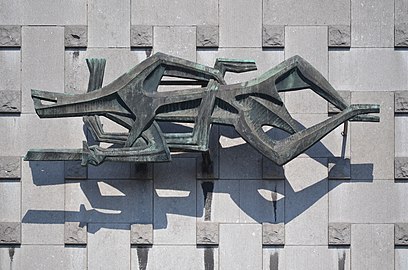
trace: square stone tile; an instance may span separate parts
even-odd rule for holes
[[[266,223],[262,223],[262,235],[263,233],[262,240],[262,244],[265,245],[284,245],[285,243],[285,234],[284,225],[283,223],[275,224]]]
[[[152,245],[153,243],[153,225],[151,224],[131,224],[131,230],[130,243],[136,245]]]
[[[64,31],[64,33],[65,47],[87,47],[88,41],[88,29],[86,25],[77,25],[75,26],[65,26]]]
[[[396,91],[395,94],[395,113],[407,113],[408,111],[408,91]]]
[[[334,157],[328,159],[328,175],[329,179],[336,179],[347,180],[351,178],[351,174],[350,159],[346,158]]]
[[[0,244],[17,244],[21,243],[21,224],[18,222],[0,222]]]
[[[196,237],[197,245],[218,245],[219,243],[219,224],[214,222],[211,222],[205,221],[203,222],[197,222],[196,233],[197,233]]]
[[[132,47],[152,47],[153,45],[153,26],[147,25],[133,25],[131,26],[130,45]]]
[[[329,39],[328,43],[329,47],[350,47],[351,43],[350,25],[332,25],[328,27]]]
[[[284,32],[285,27],[282,25],[263,25],[262,40],[262,46],[265,47],[284,47],[285,43],[284,36],[285,36]]]
[[[0,47],[20,47],[21,45],[21,26],[17,25],[3,25],[5,26],[0,26]]]
[[[328,229],[329,235],[329,240],[328,244],[331,245],[350,245],[351,239],[351,224],[347,223],[329,223],[329,231]]]
[[[408,178],[408,157],[397,157],[396,156],[394,165],[395,169],[395,176],[394,174],[395,179],[402,180],[407,180]]]
[[[15,156],[0,156],[0,179],[20,179],[21,177],[21,157]]]
[[[79,161],[65,161],[64,164],[64,175],[65,179],[71,179],[82,180],[87,179],[88,175],[88,168],[83,166],[81,166],[81,162]]]
[[[64,239],[65,244],[86,244],[87,242],[87,226],[84,224],[80,225],[82,224],[79,222],[65,222],[64,233],[65,237],[65,241]]]
[[[196,43],[197,47],[218,47],[219,45],[219,29],[218,25],[198,25],[197,28],[197,39]]]
[[[408,245],[408,223],[398,223],[396,224],[395,225],[395,245],[399,245],[406,246]]]
[[[0,91],[0,114],[7,113],[20,113],[21,111],[21,92],[19,91],[10,91],[2,90],[4,91]]]

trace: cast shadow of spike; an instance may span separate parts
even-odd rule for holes
[[[265,187],[252,186],[246,189],[246,196],[259,202],[261,206],[270,205],[269,216],[265,217],[265,213],[254,211],[254,204],[243,204],[240,192],[231,192],[231,187],[219,185],[217,180],[201,180],[201,190],[197,188],[189,189],[182,188],[174,191],[184,192],[187,196],[167,197],[161,197],[153,187],[153,199],[161,200],[162,209],[153,208],[152,202],[138,200],[135,196],[136,189],[122,184],[117,180],[88,180],[68,181],[72,184],[78,184],[89,205],[78,204],[79,211],[49,210],[39,210],[31,209],[27,211],[22,220],[23,223],[47,224],[63,224],[67,222],[79,222],[81,227],[91,222],[93,226],[88,226],[88,233],[96,233],[100,228],[123,229],[123,223],[154,223],[154,229],[164,229],[168,227],[168,215],[179,215],[197,218],[207,216],[212,204],[208,205],[208,198],[218,193],[228,194],[231,199],[249,218],[258,223],[267,222],[278,223],[282,222],[289,223],[308,209],[339,185],[348,181],[331,181],[330,185],[326,177],[300,190],[296,189],[294,184],[284,177],[280,180],[276,180],[273,185],[268,187],[271,194],[276,194],[280,182],[283,197],[266,198],[260,193],[260,189]],[[63,162],[30,162],[30,166],[34,185],[39,186],[65,185],[63,170]],[[352,171],[365,176],[366,181],[372,181],[373,164],[352,164]],[[106,183],[120,192],[122,196],[110,196],[102,195],[97,183]],[[305,153],[312,157],[315,150],[330,158],[333,154],[319,141],[314,148]],[[189,205],[193,201],[204,207],[198,207]],[[177,157],[191,157],[191,154],[182,154]],[[176,199],[178,207],[173,207],[172,204]],[[323,159],[313,158],[321,164]],[[244,186],[246,180],[239,180]],[[138,205],[131,205],[136,199]],[[278,138],[284,134],[275,134]],[[136,179],[133,183],[143,181]],[[166,182],[162,188],[166,188]]]

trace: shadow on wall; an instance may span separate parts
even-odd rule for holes
[[[249,186],[245,187],[246,200],[252,202],[244,203],[239,191],[236,193],[236,187],[231,188],[230,184],[236,182],[230,180],[228,185],[221,185],[215,180],[199,180],[200,185],[190,185],[189,187],[175,188],[172,183],[160,183],[162,189],[166,189],[166,184],[172,192],[186,194],[182,196],[160,196],[154,188],[152,180],[74,180],[64,181],[63,168],[63,162],[29,162],[34,186],[68,185],[76,187],[70,191],[65,187],[66,192],[73,192],[70,196],[74,196],[77,204],[70,209],[79,209],[79,211],[49,210],[39,210],[31,209],[27,211],[23,218],[22,223],[53,224],[62,224],[66,222],[80,222],[80,227],[92,222],[96,226],[88,226],[88,232],[94,233],[101,228],[116,229],[116,224],[153,223],[155,229],[165,229],[168,225],[167,215],[172,214],[193,217],[201,217],[205,220],[211,220],[212,199],[219,194],[227,194],[243,213],[255,222],[288,223],[304,212],[328,193],[328,192],[345,181],[336,181],[329,185],[326,177],[300,190],[296,189],[288,179],[276,180],[262,180],[272,184],[267,186]],[[373,164],[352,164],[351,171],[363,172],[367,177],[365,181],[372,181]],[[317,151],[327,158],[334,155],[319,141],[314,147],[305,153],[310,156]],[[116,190],[116,195],[104,195],[101,186],[105,186]],[[259,192],[260,188],[266,189],[274,197],[266,198]],[[159,198],[162,209],[157,209],[158,205],[153,205],[156,198]],[[271,134],[278,139],[286,135],[279,133]],[[313,158],[326,167],[322,158]],[[259,211],[259,207],[272,206],[264,211]],[[65,205],[72,203],[65,197]],[[346,152],[344,140],[342,153]],[[245,185],[246,180],[236,180]],[[50,170],[55,170],[55,173],[44,173]],[[230,148],[245,147],[244,144]],[[50,175],[59,175],[54,178]],[[44,196],[48,195],[45,189]],[[186,154],[189,158],[192,154]],[[54,166],[58,163],[62,166]],[[101,167],[93,167],[97,170]],[[62,168],[62,172],[56,172]],[[186,156],[182,154],[177,157]],[[61,192],[60,197],[65,193]],[[56,195],[50,194],[53,198]]]

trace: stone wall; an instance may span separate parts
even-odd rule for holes
[[[210,0],[206,1],[114,0],[36,1],[0,0],[0,269],[268,269],[354,269],[408,269],[408,261],[408,116],[408,2],[404,0],[285,0]],[[380,123],[350,123],[345,134],[342,125],[309,150],[281,168],[264,158],[237,136],[232,128],[214,126],[211,144],[214,174],[204,173],[200,154],[174,153],[172,163],[148,165],[106,163],[98,167],[83,168],[76,162],[29,162],[21,160],[29,148],[80,148],[85,136],[82,118],[40,119],[34,112],[30,89],[70,93],[84,93],[87,86],[88,74],[85,59],[90,57],[107,58],[105,85],[153,53],[160,51],[212,66],[217,57],[255,59],[259,71],[227,76],[228,83],[253,78],[297,53],[314,65],[350,103],[377,103],[381,105]],[[310,90],[282,94],[288,109],[301,124],[309,126],[322,121],[336,111]],[[115,129],[107,120],[104,126]]]

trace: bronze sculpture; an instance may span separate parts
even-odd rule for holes
[[[305,151],[345,121],[379,121],[379,117],[365,114],[379,112],[379,106],[374,104],[349,105],[340,96],[324,77],[312,66],[298,55],[288,59],[255,79],[241,83],[228,85],[223,78],[226,72],[244,72],[256,69],[255,62],[246,60],[218,59],[213,68],[157,52],[108,85],[102,87],[105,63],[103,59],[87,59],[90,74],[88,93],[73,95],[32,90],[32,96],[37,114],[42,118],[84,116],[84,121],[88,126],[96,141],[113,143],[117,147],[103,148],[97,145],[88,146],[85,141],[82,149],[64,150],[30,150],[25,157],[26,160],[81,160],[84,166],[88,164],[98,165],[105,161],[148,162],[171,161],[170,149],[208,152],[209,137],[212,124],[231,125],[250,144],[265,156],[279,165],[283,165]],[[292,91],[309,88],[342,111],[315,126],[301,130],[296,122],[290,115],[277,92]],[[158,121],[173,121],[195,123],[192,133],[162,133]],[[169,92],[159,92],[158,88],[164,76],[190,80],[173,81],[172,83],[179,86],[195,84],[201,86]],[[129,133],[105,133],[98,116],[104,116],[128,129]],[[291,135],[279,141],[270,138],[262,129],[266,124],[283,130]],[[52,103],[43,105],[42,101],[47,101]]]

